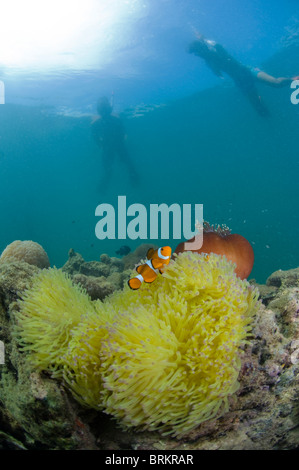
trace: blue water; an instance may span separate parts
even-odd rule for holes
[[[299,75],[298,1],[267,0],[243,1],[154,0],[119,2],[97,1],[75,2],[90,7],[90,16],[82,14],[82,41],[66,42],[65,49],[50,51],[51,39],[44,50],[33,51],[34,42],[26,49],[26,36],[30,31],[25,29],[19,43],[24,50],[7,49],[0,57],[0,78],[5,85],[5,104],[0,104],[0,204],[1,216],[0,251],[15,239],[38,241],[46,249],[52,265],[61,266],[66,262],[70,247],[80,252],[86,260],[98,259],[103,251],[113,255],[121,245],[128,244],[132,249],[145,240],[98,240],[95,235],[95,210],[98,204],[106,202],[117,208],[117,196],[126,195],[128,204],[140,203],[148,208],[151,203],[204,204],[204,220],[218,224],[225,224],[251,242],[255,252],[255,264],[251,277],[263,283],[274,270],[298,267],[298,208],[299,105],[291,104],[291,88],[274,89],[259,83],[258,89],[270,112],[267,118],[259,116],[229,77],[218,79],[200,58],[187,53],[188,44],[194,39],[197,30],[218,42],[239,61],[247,65],[256,66],[275,76]],[[99,183],[103,174],[101,154],[92,137],[91,126],[98,97],[105,95],[113,99],[114,111],[122,118],[127,134],[127,147],[140,175],[140,181],[132,188],[127,166],[117,160],[107,190],[103,191]],[[61,21],[57,35],[66,31],[68,23]],[[180,240],[169,240],[173,249]]]

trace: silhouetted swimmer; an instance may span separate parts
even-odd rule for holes
[[[105,191],[110,184],[112,184],[112,170],[115,157],[119,157],[126,165],[129,171],[130,181],[132,185],[136,185],[138,182],[138,176],[127,150],[125,142],[126,136],[123,124],[120,118],[112,114],[112,107],[106,97],[98,99],[97,106],[97,110],[99,115],[92,124],[92,134],[97,144],[102,151],[102,155],[104,168],[104,172],[101,183],[101,190]]]
[[[231,77],[237,86],[247,97],[253,106],[260,115],[265,116],[269,114],[268,109],[261,100],[256,87],[256,82],[260,81],[269,86],[280,88],[288,85],[297,77],[291,78],[284,77],[276,78],[255,67],[248,67],[239,62],[235,59],[219,44],[214,41],[206,39],[201,35],[198,35],[198,39],[192,42],[189,47],[189,52],[194,54],[202,58],[213,72],[219,77],[223,78],[222,73],[225,73]]]

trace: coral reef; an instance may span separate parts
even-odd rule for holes
[[[146,259],[146,257],[148,250],[152,248],[154,249],[158,248],[156,245],[152,244],[143,244],[139,246],[135,249],[135,250],[122,258],[122,261],[124,266],[124,270],[132,269],[137,266],[140,262],[141,260]]]
[[[75,274],[71,277],[74,284],[77,284],[83,287],[92,300],[100,299],[102,300],[108,295],[109,295],[123,283],[123,276],[120,275],[120,273],[114,273],[109,276],[109,280],[103,276],[95,277],[97,276],[87,276],[83,274]]]
[[[29,351],[30,362],[37,370],[49,370],[63,377],[81,403],[100,409],[118,418],[123,426],[153,430],[157,429],[173,435],[184,435],[201,423],[228,410],[228,397],[235,393],[239,385],[237,379],[241,366],[239,348],[246,343],[252,317],[256,309],[257,291],[245,281],[241,281],[234,273],[234,265],[218,255],[212,254],[208,257],[188,252],[180,255],[173,261],[154,285],[146,285],[135,294],[126,285],[122,292],[118,292],[101,302],[92,303],[84,293],[71,285],[69,278],[55,269],[38,275],[32,289],[26,291],[17,316],[19,334],[24,351]]]
[[[0,449],[138,449],[167,451],[188,450],[239,449],[243,450],[298,449],[299,437],[299,363],[299,289],[298,284],[299,268],[288,271],[278,271],[269,277],[266,285],[258,285],[262,301],[256,314],[250,343],[244,346],[244,353],[241,357],[241,368],[238,379],[240,386],[233,399],[229,398],[230,410],[221,417],[204,422],[187,434],[183,440],[166,436],[154,431],[137,432],[120,430],[114,420],[99,411],[87,409],[74,400],[60,381],[52,379],[46,374],[34,371],[26,359],[27,354],[20,351],[11,332],[14,328],[14,316],[18,309],[17,299],[27,287],[33,286],[32,278],[39,270],[24,263],[2,263],[0,277],[0,338],[5,344],[5,364],[0,366],[0,419],[1,423],[0,438]]]
[[[0,262],[0,338],[5,348],[5,364],[0,364],[0,449],[63,449],[80,448],[84,440],[84,448],[93,448],[94,437],[89,435],[88,429],[81,429],[77,422],[76,409],[63,389],[54,381],[48,377],[36,373],[20,351],[13,334],[14,318],[13,312],[17,309],[17,301],[26,288],[32,287],[32,282],[39,269],[24,262],[16,261]]]
[[[48,268],[50,265],[49,259],[47,254],[41,245],[37,243],[30,240],[21,241],[17,240],[7,246],[2,253],[0,259],[2,261],[14,260],[23,261],[29,264],[36,266],[40,268]]]
[[[11,304],[19,298],[21,292],[22,292],[29,286],[28,281],[33,275],[39,272],[38,268],[25,262],[12,259],[7,261],[3,260],[0,264],[0,295],[1,301],[4,306],[7,310]]]
[[[102,300],[114,291],[122,288],[125,282],[127,282],[133,268],[139,263],[141,259],[145,258],[148,249],[155,246],[151,244],[143,244],[137,248],[134,252],[130,253],[122,258],[110,257],[106,254],[102,254],[99,261],[85,261],[83,257],[72,249],[69,252],[69,256],[68,260],[62,268],[62,270],[71,276],[74,283],[79,284],[85,289],[90,296],[92,300],[98,299]]]

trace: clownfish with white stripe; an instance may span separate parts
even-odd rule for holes
[[[143,282],[152,283],[157,277],[159,272],[162,274],[165,266],[169,264],[171,256],[171,249],[168,245],[157,249],[150,248],[147,253],[147,260],[144,264],[140,265],[136,268],[138,275],[128,281],[128,284],[131,289],[136,290],[140,287]]]

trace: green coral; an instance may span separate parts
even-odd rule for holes
[[[247,342],[253,316],[257,307],[258,292],[245,281],[240,280],[234,273],[234,265],[228,262],[224,257],[185,252],[170,263],[166,271],[151,284],[145,284],[137,291],[132,291],[127,286],[121,291],[117,291],[103,301],[92,302],[85,292],[72,285],[70,280],[58,270],[49,270],[38,275],[32,289],[27,291],[18,314],[18,335],[34,367],[54,371],[55,375],[62,377],[76,398],[84,405],[103,410],[118,419],[122,425],[128,427],[137,426],[141,429],[156,430],[178,436],[184,435],[202,422],[219,415],[228,409],[228,397],[238,390],[238,376],[240,369],[240,347]]]

